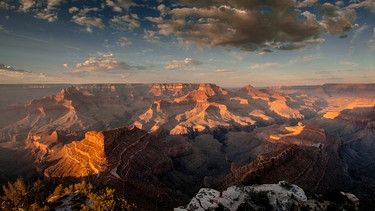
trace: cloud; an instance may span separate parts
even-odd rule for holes
[[[362,34],[362,32],[369,28],[369,25],[364,25],[360,27],[359,27],[354,31],[353,36],[351,41],[353,42],[355,40]]]
[[[147,42],[156,43],[160,41],[160,36],[158,36],[156,31],[144,29],[144,35],[143,37]]]
[[[218,70],[214,70],[211,72],[218,73],[232,73],[237,71],[234,70],[230,70],[220,69],[216,69]]]
[[[11,72],[15,73],[24,74],[30,73],[32,72],[28,71],[20,69],[16,69],[13,67],[8,65],[2,64],[0,62],[0,70],[3,72]]]
[[[279,49],[293,49],[303,47],[307,44],[315,43],[314,40],[317,40],[321,31],[321,24],[310,15],[311,18],[301,19],[301,14],[297,11],[295,1],[291,0],[279,1],[269,1],[257,0],[245,2],[241,0],[223,1],[218,0],[204,1],[194,1],[187,0],[181,1],[184,7],[176,8],[170,10],[171,20],[166,20],[162,23],[158,24],[159,32],[164,35],[176,35],[183,42],[203,48],[219,46],[240,48],[244,50],[253,51],[264,47],[291,46],[294,47],[283,47]]]
[[[244,55],[239,52],[233,51],[229,51],[229,53],[228,54],[234,58],[240,61],[244,59]]]
[[[116,30],[123,31],[129,30],[131,31],[135,29],[136,28],[140,27],[140,23],[139,18],[137,14],[130,14],[132,15],[117,16],[113,17],[110,21],[110,24],[112,28]]]
[[[20,5],[19,9],[20,11],[24,11],[24,12],[26,11],[34,5],[34,0],[19,0]]]
[[[49,22],[53,22],[59,19],[58,18],[58,17],[56,13],[54,12],[49,11],[48,9],[45,9],[35,14],[34,17],[41,19],[46,20]]]
[[[116,43],[118,46],[123,47],[128,46],[132,44],[132,40],[131,42],[128,38],[124,37],[120,37],[118,41]]]
[[[290,50],[303,48],[309,45],[320,43],[326,41],[320,37],[322,33],[337,34],[348,31],[357,26],[353,23],[356,17],[356,9],[361,8],[375,9],[375,2],[372,0],[367,0],[357,3],[349,2],[345,8],[345,3],[337,0],[335,5],[330,3],[321,3],[317,0],[306,0],[300,1],[290,0],[278,1],[274,0],[270,1],[258,0],[247,1],[239,0],[209,0],[205,1],[185,0],[180,0],[174,6],[160,14],[160,17],[150,17],[149,19],[156,23],[160,34],[167,36],[172,35],[176,36],[180,42],[189,45],[194,45],[202,49],[209,47],[223,46],[224,47],[233,47],[248,51],[254,51],[264,48],[286,50]],[[172,17],[169,19],[164,17]],[[266,52],[260,54],[266,54]]]
[[[273,52],[273,51],[269,49],[265,49],[258,54],[263,55],[265,55]]]
[[[15,6],[14,6],[2,1],[1,3],[0,1],[0,9],[8,9],[6,10],[11,9],[15,9]]]
[[[91,33],[92,31],[92,27],[102,28],[106,27],[105,26],[102,19],[101,18],[93,17],[88,17],[81,15],[75,15],[72,17],[72,21],[80,25],[85,26],[86,26],[86,31]]]
[[[353,8],[355,9],[363,7],[364,8],[368,9],[373,12],[375,12],[375,2],[372,0],[366,0],[358,3],[354,3],[348,6],[348,8]]]
[[[157,6],[157,10],[161,13],[159,14],[164,17],[169,11],[169,7],[168,9],[164,4],[161,4]]]
[[[87,60],[81,63],[76,64],[72,70],[70,71],[73,73],[118,73],[124,71],[128,71],[133,69],[133,67],[129,65],[125,62],[119,59],[113,54],[109,53],[110,54],[104,54],[100,56],[102,57],[91,57]]]
[[[303,2],[298,3],[297,7],[306,7],[311,6],[319,2],[317,1],[319,0],[306,0],[302,1]]]
[[[66,1],[67,0],[47,0],[47,9],[52,9],[57,6]]]
[[[191,58],[186,58],[182,60],[174,60],[168,64],[164,67],[166,70],[170,70],[183,68],[194,65],[198,65],[203,64],[202,62],[195,60]]]
[[[10,84],[19,83],[23,81],[27,83],[33,83],[48,82],[51,78],[46,75],[45,73],[37,73],[25,70],[19,69],[17,69],[11,66],[3,64],[0,63],[0,83],[6,84]]]
[[[344,62],[340,62],[339,64],[345,66],[358,67],[359,65],[359,64],[354,62],[342,61]]]
[[[375,50],[375,28],[373,28],[373,38],[369,40],[370,45],[370,49],[371,49]]]
[[[79,10],[80,9],[76,7],[72,7],[68,9],[68,12],[71,13],[78,12]]]
[[[330,3],[324,3],[322,6],[323,21],[321,22],[321,26],[328,32],[331,34],[336,34],[351,30],[356,25],[352,25],[355,18],[356,14],[355,10],[348,7],[349,8],[343,8],[343,9]]]
[[[110,0],[106,0],[106,4],[107,6],[112,8],[114,12],[122,12],[124,10],[129,10],[130,7],[137,5],[131,0],[113,0],[115,1]]]
[[[301,57],[294,58],[289,61],[290,64],[302,63],[307,62],[313,61],[319,59],[321,56],[317,54],[315,55],[309,55]]]
[[[279,63],[275,63],[269,62],[267,63],[260,63],[251,65],[251,67],[249,68],[254,69],[269,69],[282,67],[283,65]]]

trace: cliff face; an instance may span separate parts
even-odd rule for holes
[[[80,141],[74,141],[71,143],[64,146],[62,150],[51,156],[51,159],[57,159],[58,161],[56,164],[48,166],[44,171],[44,175],[48,178],[63,178],[70,177],[75,178],[86,177],[99,174],[101,172],[105,171],[108,164],[104,151],[104,136],[101,132],[91,131],[85,134],[85,138]]]
[[[38,160],[37,166],[48,180],[62,182],[72,182],[84,179],[88,180],[96,186],[108,186],[114,188],[119,192],[123,192],[128,200],[133,203],[140,204],[145,208],[151,208],[159,206],[163,208],[172,206],[182,202],[180,198],[186,197],[169,189],[164,187],[158,179],[162,174],[173,169],[172,159],[168,156],[177,156],[186,151],[186,147],[182,145],[174,146],[175,145],[167,146],[165,142],[160,141],[157,137],[137,128],[130,129],[124,128],[118,128],[113,130],[99,132],[95,131],[87,132],[82,140],[59,145],[56,131],[42,135],[44,137],[30,137],[29,144]],[[180,196],[175,199],[174,196]]]
[[[205,185],[221,189],[229,186],[250,183],[254,182],[254,178],[258,178],[264,183],[274,183],[281,179],[285,179],[310,190],[324,190],[329,187],[339,187],[345,189],[345,185],[350,181],[348,176],[345,173],[345,166],[339,158],[339,151],[340,141],[328,136],[320,127],[310,125],[304,126],[292,126],[293,132],[285,133],[281,130],[279,135],[271,135],[268,140],[276,145],[274,149],[268,149],[268,152],[259,154],[253,162],[244,165],[236,162],[232,163],[230,171],[225,177],[219,178],[206,178]],[[337,178],[337,175],[342,175]]]
[[[114,178],[125,180],[140,179],[154,175],[159,175],[173,167],[170,159],[167,155],[168,148],[161,141],[156,141],[156,137],[148,134],[147,132],[136,128],[130,130],[126,128],[120,128],[101,132],[93,131],[86,132],[84,139],[77,141],[73,141],[63,146],[60,151],[51,151],[44,156],[42,162],[46,162],[58,160],[44,169],[44,175],[49,178],[59,179],[60,178],[80,178],[93,176],[98,177],[105,174],[100,180],[108,180]],[[36,151],[48,150],[48,146],[37,141],[30,141]],[[57,133],[52,132],[51,136]],[[46,138],[44,136],[44,144]]]

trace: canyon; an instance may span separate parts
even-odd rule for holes
[[[375,169],[373,163],[375,159],[375,84],[329,84],[313,86],[284,86],[256,89],[250,85],[237,89],[226,89],[213,84],[162,84],[99,84],[65,85],[1,85],[2,103],[0,109],[0,176],[2,184],[14,177],[32,178],[37,176],[53,182],[75,182],[85,179],[100,187],[115,187],[127,200],[141,208],[167,210],[186,204],[203,187],[214,188],[221,192],[231,186],[247,185],[259,180],[263,183],[276,183],[282,180],[287,180],[309,191],[320,193],[334,189],[355,193],[366,208],[374,205]],[[8,164],[17,156],[16,165]],[[19,94],[13,97],[10,89]]]

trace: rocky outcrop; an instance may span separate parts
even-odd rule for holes
[[[57,163],[53,165],[49,165],[44,171],[44,175],[48,178],[52,178],[56,179],[70,177],[75,178],[86,177],[99,174],[101,172],[105,171],[108,164],[105,154],[104,149],[104,136],[101,132],[92,131],[85,133],[85,138],[80,141],[73,141],[72,143],[65,145],[61,151],[57,153],[52,155],[50,159],[58,159]]]
[[[272,183],[278,180],[284,179],[292,182],[310,190],[322,190],[328,186],[326,180],[334,175],[340,174],[345,175],[344,170],[344,166],[338,158],[338,142],[333,138],[326,137],[325,134],[315,134],[315,130],[308,131],[303,135],[297,135],[298,138],[288,137],[284,137],[282,142],[278,144],[278,148],[269,152],[258,155],[254,161],[248,164],[242,165],[238,163],[232,163],[230,172],[223,178],[215,178],[207,177],[204,184],[208,187],[215,187],[221,189],[233,185],[252,183],[257,179],[267,183]],[[348,182],[348,177],[342,176],[341,178],[329,183],[333,186],[344,188],[345,182]],[[317,137],[319,139],[313,139]],[[310,136],[312,134],[316,135]]]
[[[94,131],[87,132],[84,139],[64,145],[60,151],[55,153],[48,153],[51,155],[45,158],[45,162],[52,160],[58,160],[57,162],[47,167],[44,171],[46,177],[55,179],[68,177],[79,178],[93,176],[97,176],[106,172],[117,178],[127,180],[130,178],[142,178],[143,176],[158,175],[172,168],[173,167],[170,159],[167,155],[167,147],[163,147],[162,142],[156,141],[155,137],[147,134],[148,133],[137,128],[130,130],[126,128],[121,128],[113,130],[100,132]],[[34,148],[42,148],[48,150],[49,148],[37,141],[33,141]],[[57,132],[52,132],[51,137]]]
[[[91,131],[87,132],[82,140],[78,141],[73,141],[64,145],[60,145],[60,150],[57,152],[58,138],[52,138],[58,134],[54,131],[49,134],[30,137],[30,144],[34,149],[35,155],[39,155],[39,163],[36,165],[48,180],[60,182],[75,182],[83,179],[88,180],[96,186],[108,186],[116,189],[116,191],[124,193],[127,200],[148,209],[160,206],[162,210],[182,202],[185,196],[167,188],[159,181],[158,177],[162,176],[164,173],[173,169],[173,164],[170,156],[176,156],[185,155],[191,151],[190,146],[184,142],[176,143],[172,142],[167,145],[166,142],[160,141],[157,137],[137,128],[129,129],[124,127],[106,131]],[[49,145],[47,140],[50,140]]]
[[[296,210],[301,210],[305,209],[310,210],[327,210],[332,202],[323,199],[316,196],[312,197],[307,197],[303,189],[298,186],[285,181],[281,181],[276,184],[267,184],[247,186],[232,186],[221,192],[214,189],[204,188],[200,189],[198,193],[193,197],[188,205],[175,208],[174,211],[190,211],[195,210],[197,211],[222,209],[227,210]],[[359,200],[354,194],[341,192],[339,197],[341,201],[335,206],[342,208],[350,208],[354,210],[359,210]]]

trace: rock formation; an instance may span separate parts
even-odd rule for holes
[[[285,181],[281,181],[276,184],[266,184],[240,187],[232,186],[221,192],[214,189],[202,188],[191,200],[189,204],[184,207],[175,208],[174,211],[198,211],[222,209],[234,211],[237,210],[299,210],[303,209],[314,210],[327,210],[329,206],[330,202],[321,199],[317,200],[311,197],[307,197],[303,189],[298,186]],[[340,205],[342,207],[346,206],[358,210],[358,198],[354,195],[350,193],[345,193],[341,192],[343,200]]]
[[[231,185],[248,184],[259,178],[262,182],[272,183],[286,179],[308,190],[321,191],[337,188],[354,193],[362,199],[371,199],[375,186],[374,153],[374,104],[374,84],[332,84],[317,86],[276,87],[257,89],[249,85],[238,90],[226,90],[213,84],[161,84],[91,84],[60,87],[61,91],[49,94],[54,88],[42,87],[34,89],[47,94],[35,99],[19,96],[22,100],[31,99],[27,103],[17,104],[13,98],[8,101],[13,106],[0,106],[0,149],[3,154],[0,161],[0,178],[8,178],[25,172],[9,165],[9,156],[13,153],[20,155],[18,164],[27,163],[29,172],[34,173],[33,169],[50,180],[67,182],[75,180],[87,179],[95,184],[117,187],[130,201],[140,203],[150,202],[144,209],[152,209],[154,205],[170,209],[172,204],[177,204],[194,195],[204,185],[225,189]]]

